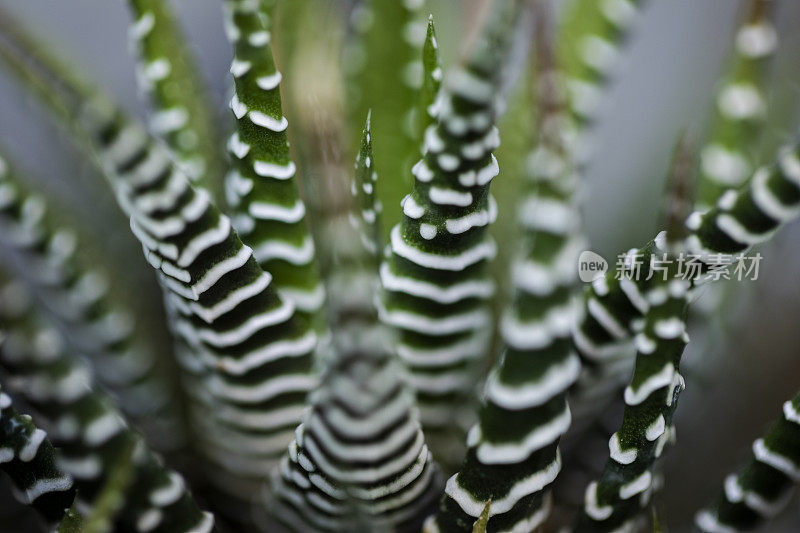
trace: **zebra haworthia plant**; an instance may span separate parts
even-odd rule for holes
[[[21,501],[33,507],[49,522],[57,522],[64,517],[74,497],[73,479],[58,467],[55,452],[44,431],[35,426],[30,416],[17,412],[13,406],[11,398],[4,392],[0,391],[0,467],[10,479]]]
[[[226,3],[228,36],[234,47],[234,56],[230,71],[235,81],[235,93],[230,103],[230,107],[237,121],[237,128],[227,143],[233,167],[225,179],[226,196],[237,231],[253,248],[253,254],[261,267],[273,276],[275,286],[284,298],[291,300],[298,309],[310,317],[319,311],[323,303],[324,291],[319,282],[314,261],[314,244],[305,222],[305,206],[299,197],[295,180],[296,166],[290,156],[286,133],[288,123],[282,112],[279,88],[282,76],[272,59],[268,21],[258,9],[257,1],[231,0]]]
[[[156,0],[130,0],[129,5],[135,21],[129,28],[129,39],[138,52],[140,60],[137,70],[137,81],[141,90],[148,94],[154,108],[150,123],[150,129],[163,138],[183,167],[190,180],[197,185],[213,189],[218,181],[220,161],[216,155],[217,137],[213,121],[213,112],[210,108],[196,65],[178,24],[167,3]]]
[[[752,458],[740,471],[725,478],[723,493],[711,507],[698,513],[696,517],[696,524],[701,531],[711,533],[722,532],[739,529],[751,529],[761,525],[781,511],[788,503],[792,488],[800,478],[800,411],[800,394],[782,405],[783,416],[773,426],[765,437],[757,439],[752,446]]]
[[[734,52],[727,78],[716,95],[713,131],[708,142],[701,152],[702,158],[698,180],[698,207],[705,210],[711,207],[728,190],[736,188],[744,182],[753,169],[761,130],[760,124],[765,120],[766,107],[764,92],[767,79],[766,72],[777,49],[777,33],[771,21],[770,13],[774,8],[770,0],[753,2],[746,21],[737,31],[734,44]]]
[[[0,285],[0,317],[8,331],[8,338],[0,355],[0,367],[12,391],[33,408],[50,432],[52,440],[59,448],[58,465],[75,480],[76,508],[82,514],[89,515],[93,510],[118,463],[128,460],[132,463],[133,475],[115,521],[118,527],[154,531],[209,532],[213,527],[213,518],[197,509],[180,474],[163,468],[159,459],[148,450],[142,439],[129,428],[108,397],[94,390],[90,372],[75,355],[68,353],[58,332],[46,324],[32,309],[28,293],[22,285],[3,279]]]
[[[456,9],[423,1],[223,0],[220,14],[232,52],[229,124],[221,124],[177,15],[165,0],[128,0],[138,85],[149,103],[147,127],[98,86],[60,61],[20,24],[0,9],[0,64],[51,114],[109,188],[131,231],[117,225],[102,208],[88,223],[34,184],[22,167],[4,155],[0,167],[0,467],[31,518],[61,531],[365,531],[432,532],[644,531],[657,490],[670,490],[680,482],[661,478],[661,458],[676,435],[678,393],[694,383],[678,369],[688,341],[686,317],[703,283],[679,277],[676,265],[636,278],[632,265],[692,254],[702,275],[726,267],[726,260],[770,239],[800,213],[800,147],[782,148],[773,162],[760,167],[753,146],[767,128],[768,62],[779,46],[768,0],[752,0],[736,36],[731,64],[715,100],[713,124],[696,166],[679,157],[668,197],[667,225],[651,243],[629,252],[623,266],[580,286],[575,267],[588,241],[583,226],[583,178],[592,171],[583,140],[643,2],[632,0],[574,0],[559,22],[547,0],[494,0],[479,9],[463,56],[443,75]],[[696,528],[721,533],[756,527],[779,512],[800,471],[800,398],[783,406],[783,418],[753,446],[751,462],[725,479],[722,496],[696,514]],[[603,438],[603,469],[579,489],[585,498],[579,510],[562,498],[557,483],[577,483],[563,472],[595,452],[585,431],[613,401],[625,405],[621,420]],[[155,319],[140,318],[114,263],[84,226],[104,225],[145,260],[127,266],[160,297],[142,291]],[[509,84],[519,79],[533,79],[533,90],[511,107],[533,125],[523,153],[500,153]],[[332,107],[313,132],[320,103],[303,101],[302,82],[320,73]],[[306,65],[308,50],[333,49],[325,64]],[[695,213],[687,208],[695,176],[699,185]],[[524,169],[500,168],[499,160],[525,160]],[[493,265],[500,245],[507,249],[508,264]],[[317,36],[289,23],[334,30]],[[356,161],[352,174],[340,170],[345,160]],[[0,491],[0,519],[7,504]]]
[[[155,363],[155,346],[137,335],[134,312],[112,288],[107,274],[89,264],[78,252],[80,246],[86,252],[87,246],[73,228],[61,227],[53,212],[53,206],[42,196],[30,193],[26,188],[22,178],[0,156],[0,187],[3,197],[0,207],[0,226],[3,230],[0,240],[6,248],[20,254],[26,275],[40,292],[49,310],[70,328],[70,337],[91,358],[99,381],[117,396],[127,414],[164,447],[173,447],[179,444],[182,432],[176,411],[170,403],[172,394],[163,375],[159,375]],[[170,429],[166,435],[161,434],[165,428]]]
[[[577,377],[580,365],[569,338],[570,328],[577,310],[575,265],[583,240],[580,230],[580,216],[575,199],[576,180],[564,134],[571,120],[567,113],[563,91],[550,43],[552,22],[549,9],[541,5],[537,12],[537,78],[539,139],[528,157],[526,187],[521,196],[517,216],[522,236],[518,244],[517,256],[509,268],[515,296],[499,326],[504,351],[487,378],[478,423],[470,430],[468,440],[469,450],[460,471],[448,481],[445,499],[433,524],[433,530],[458,531],[460,523],[470,522],[485,516],[487,530],[534,530],[546,520],[551,504],[548,489],[562,467],[557,441],[570,425],[570,414],[565,393]]]
[[[403,219],[390,230],[390,255],[381,267],[381,280],[385,294],[381,306],[382,320],[399,331],[398,354],[409,369],[421,412],[421,420],[429,435],[443,431],[450,433],[469,419],[468,401],[477,382],[477,371],[484,362],[490,342],[492,317],[489,303],[495,285],[488,275],[487,264],[496,254],[496,244],[486,231],[497,215],[497,206],[489,191],[490,183],[500,172],[492,151],[499,146],[499,133],[494,123],[496,114],[495,92],[499,78],[504,36],[499,30],[509,24],[509,11],[499,6],[484,35],[480,38],[468,60],[454,71],[439,93],[436,103],[436,122],[425,129],[422,158],[412,168],[414,180],[412,192],[402,199]]]
[[[429,512],[438,495],[438,470],[427,447],[414,407],[413,395],[390,343],[392,338],[378,321],[372,298],[355,298],[347,293],[362,280],[361,288],[374,297],[377,287],[376,252],[379,241],[375,203],[376,172],[368,119],[361,142],[353,185],[356,207],[353,218],[361,229],[361,245],[341,258],[350,268],[329,280],[340,284],[331,296],[334,330],[331,350],[322,373],[320,387],[309,396],[309,407],[273,483],[278,519],[296,530],[354,531],[411,530]]]

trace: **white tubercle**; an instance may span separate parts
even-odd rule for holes
[[[490,314],[484,309],[478,309],[459,314],[446,315],[442,317],[433,317],[400,310],[386,310],[381,303],[379,310],[382,319],[397,327],[433,336],[444,336],[469,331],[476,328],[486,327],[490,320]]]
[[[722,210],[730,211],[734,207],[737,200],[738,196],[735,190],[727,190],[722,194],[717,202],[717,206]]]
[[[609,444],[610,458],[620,464],[627,465],[634,462],[638,454],[638,450],[634,447],[623,451],[620,442],[618,433],[614,433],[609,440]]]
[[[138,516],[136,523],[136,529],[142,533],[148,533],[157,527],[163,521],[163,511],[155,508],[148,508]]]
[[[275,132],[283,132],[288,126],[288,122],[285,117],[281,117],[281,119],[276,119],[264,113],[257,111],[250,111],[248,115],[251,121],[255,124]]]
[[[429,196],[432,202],[441,205],[450,205],[464,207],[470,206],[474,198],[470,192],[464,192],[432,186],[429,191]]]
[[[738,83],[729,85],[723,88],[718,97],[717,104],[720,111],[723,115],[733,119],[746,119],[761,116],[765,110],[765,105],[762,97],[758,89],[754,86],[748,83]]]
[[[723,146],[718,144],[713,144],[703,149],[701,156],[701,165],[704,173],[715,181],[730,186],[738,186],[748,177],[750,170],[750,165],[745,157],[738,152],[729,150]]]
[[[490,195],[488,209],[484,210],[475,211],[457,219],[450,219],[446,220],[445,225],[449,233],[454,234],[459,234],[464,233],[474,228],[486,226],[495,221],[497,213],[497,207],[494,200]]]
[[[284,322],[290,318],[294,312],[294,306],[289,302],[284,301],[278,307],[254,316],[239,325],[227,330],[221,331],[205,328],[198,328],[195,333],[199,339],[218,348],[222,348],[234,346],[243,342],[250,338],[253,334],[264,328],[273,326]]]
[[[309,263],[313,260],[315,249],[313,240],[307,235],[299,246],[278,239],[261,241],[254,249],[253,255],[260,264],[275,259],[282,259],[294,265],[304,265]]]
[[[418,219],[422,217],[425,213],[425,208],[419,205],[414,198],[413,195],[409,194],[402,199],[401,206],[402,206],[404,215],[410,218],[414,219]]]
[[[153,131],[158,134],[164,134],[173,132],[181,129],[186,126],[189,120],[189,113],[185,108],[179,107],[159,111],[155,113],[150,121],[150,125]]]
[[[795,217],[798,213],[798,206],[786,206],[778,199],[768,185],[769,173],[768,169],[762,168],[753,176],[750,189],[751,189],[753,200],[757,207],[775,221],[783,222],[787,221]]]
[[[287,393],[294,394],[300,392],[307,392],[313,389],[318,383],[317,378],[306,374],[297,374],[293,375],[282,375],[276,378],[266,380],[253,385],[242,385],[226,381],[215,375],[208,381],[212,393],[219,395],[221,399],[237,402],[252,404],[257,404]]]
[[[445,146],[443,141],[439,136],[435,125],[431,125],[425,130],[423,153],[431,152],[432,153],[437,153],[443,151]]]
[[[286,180],[291,178],[295,175],[296,169],[294,162],[290,161],[285,164],[280,164],[264,161],[256,161],[253,166],[255,173],[263,177],[269,177],[280,180]]]
[[[504,384],[496,372],[490,375],[485,388],[485,395],[487,400],[506,409],[515,410],[527,409],[545,403],[568,388],[577,378],[580,371],[580,361],[575,354],[571,354],[561,363],[552,365],[538,380],[517,385]]]
[[[238,59],[234,59],[231,64],[230,71],[232,75],[236,78],[238,78],[246,74],[251,69],[252,65],[249,61],[242,61]]]
[[[601,102],[604,91],[596,84],[577,78],[568,79],[567,88],[571,97],[572,108],[576,111],[579,116],[590,118],[594,116]],[[548,177],[551,175],[544,175]]]
[[[215,522],[213,514],[209,512],[203,512],[200,521],[193,527],[185,533],[209,533],[213,530]]]
[[[796,424],[800,424],[800,412],[796,409],[791,401],[786,401],[783,406],[783,411],[785,419]]]
[[[30,462],[36,455],[41,444],[46,437],[46,433],[42,430],[37,428],[30,436],[28,440],[18,452],[19,459],[24,462]]]
[[[190,287],[191,295],[190,299],[197,300],[201,294],[205,292],[215,285],[225,274],[242,266],[252,257],[252,250],[246,246],[242,246],[242,248],[234,255],[218,263],[210,269],[198,280]]]
[[[613,512],[613,507],[609,505],[600,506],[597,497],[597,482],[591,482],[587,487],[584,500],[584,511],[588,516],[597,521],[605,520],[610,517]]]
[[[242,159],[246,156],[250,149],[250,145],[241,141],[238,132],[234,132],[229,139],[228,146],[229,151],[234,154],[237,158]]]
[[[751,245],[759,243],[765,240],[769,236],[769,232],[765,234],[753,233],[746,228],[734,216],[723,213],[716,216],[716,223],[719,229],[723,231],[728,237],[737,242],[744,245]]]
[[[469,280],[445,287],[439,285],[414,278],[395,275],[387,263],[382,263],[380,270],[381,283],[386,290],[401,292],[428,299],[444,304],[450,304],[468,298],[489,298],[494,292],[494,283],[488,280]]]
[[[0,447],[0,464],[12,461],[15,457],[14,450],[9,447]]]
[[[580,223],[580,213],[571,205],[558,200],[539,197],[532,197],[524,200],[518,209],[518,219],[521,225],[532,230],[541,230],[559,235],[564,234],[572,230]]]
[[[109,411],[92,420],[84,429],[83,437],[85,442],[91,446],[98,446],[106,442],[120,431],[125,428],[125,424],[116,413]]]
[[[152,83],[164,80],[171,72],[171,64],[167,58],[160,58],[150,62],[143,67],[142,74],[146,81]]]
[[[647,440],[651,442],[656,441],[666,430],[666,425],[665,420],[663,415],[659,415],[654,422],[650,424],[646,430],[645,435]]]
[[[493,498],[489,511],[489,517],[508,512],[525,496],[541,490],[556,478],[561,468],[561,455],[557,454],[555,460],[541,470],[534,473],[527,477],[523,478],[513,485],[505,496]],[[446,482],[445,493],[457,503],[465,513],[476,518],[480,516],[486,506],[486,502],[475,499],[472,494],[462,488],[458,482],[456,474]]]
[[[653,353],[657,345],[655,341],[642,332],[636,335],[634,339],[634,343],[636,348],[639,353],[644,354],[648,354]]]
[[[128,35],[131,40],[140,40],[147,36],[152,30],[154,28],[155,18],[152,12],[148,11],[141,16],[137,21],[130,25],[128,31]]]
[[[429,182],[433,179],[434,175],[433,171],[428,167],[424,159],[420,159],[412,168],[412,173],[416,179],[422,182]]]
[[[476,454],[480,462],[486,464],[512,464],[520,462],[527,458],[534,452],[552,443],[567,431],[571,422],[571,415],[568,407],[566,404],[564,410],[546,423],[538,425],[527,435],[521,441],[504,444],[497,444],[486,441],[481,442],[476,449]]]
[[[780,169],[786,179],[790,182],[800,187],[800,159],[796,153],[789,147],[785,147],[781,151],[779,158]]]
[[[433,239],[437,234],[437,229],[435,225],[424,223],[420,223],[419,230],[420,234],[424,239],[429,240]]]
[[[719,522],[719,520],[713,512],[708,510],[703,510],[696,515],[695,522],[699,529],[705,533],[738,533],[738,530],[732,527],[727,526]]]
[[[641,403],[655,391],[661,388],[669,386],[672,383],[675,370],[674,366],[670,363],[666,363],[662,370],[650,376],[634,390],[630,385],[625,389],[624,396],[626,404],[631,405],[637,405]]]
[[[270,41],[270,33],[267,31],[258,31],[253,33],[248,36],[248,42],[251,46],[256,47],[261,47],[267,45]]]
[[[184,482],[182,477],[175,472],[169,472],[167,484],[152,491],[149,496],[151,503],[159,507],[165,507],[174,503],[184,494]]]
[[[437,160],[438,164],[442,170],[449,172],[455,171],[459,167],[460,161],[458,157],[451,154],[443,153],[438,156]]]
[[[620,499],[626,500],[647,490],[652,484],[652,473],[648,470],[630,482],[620,487],[619,492]]]
[[[636,14],[636,6],[629,0],[601,0],[600,3],[603,15],[618,28],[625,28],[631,23]]]
[[[276,220],[288,223],[296,223],[303,219],[305,212],[305,205],[298,199],[293,206],[289,207],[262,202],[252,202],[248,209],[250,215],[256,218],[264,220]]]
[[[475,180],[477,185],[481,186],[485,185],[495,177],[499,174],[499,168],[498,163],[494,155],[491,155],[489,163],[478,171]]]
[[[77,479],[86,480],[91,480],[96,479],[102,474],[103,468],[103,464],[98,455],[93,454],[82,457],[76,458],[71,458],[64,456],[59,457],[58,462],[58,466],[73,477]]]
[[[244,301],[262,292],[270,284],[272,277],[264,271],[255,281],[250,284],[229,292],[227,296],[212,307],[203,307],[195,302],[190,302],[189,307],[191,312],[202,319],[207,323],[211,323],[219,317],[235,308]]]
[[[772,467],[781,472],[796,482],[800,479],[800,466],[790,459],[768,448],[763,438],[759,438],[753,444],[752,449],[754,457],[759,461]]]
[[[184,268],[189,267],[201,253],[210,247],[221,242],[227,238],[230,233],[231,228],[230,219],[222,215],[216,227],[211,228],[195,237],[186,244],[178,260],[178,265]]]
[[[282,79],[281,72],[277,71],[270,75],[265,75],[257,78],[256,82],[259,87],[264,90],[272,90],[278,87]]]
[[[561,306],[550,309],[545,316],[538,320],[524,322],[513,312],[506,313],[500,323],[500,331],[505,344],[518,350],[537,350],[545,347],[557,337],[563,337],[568,335],[575,315],[575,306],[571,301]]]
[[[488,81],[479,77],[470,71],[464,68],[458,68],[453,71],[448,80],[454,93],[475,102],[479,103],[488,101],[492,98],[493,88],[492,84]]]
[[[657,336],[663,339],[672,339],[680,337],[685,331],[685,325],[682,319],[675,317],[656,321],[654,325],[654,330]]]
[[[767,22],[762,22],[755,24],[750,24],[740,29],[736,37],[736,46],[739,53],[746,57],[755,58],[767,56],[774,52],[778,43],[778,36],[774,27]]]
[[[617,339],[623,339],[627,337],[628,333],[625,327],[623,327],[605,306],[602,302],[593,296],[590,296],[587,301],[587,308],[590,315],[610,334]]]
[[[233,112],[237,119],[240,119],[245,116],[248,110],[247,106],[239,100],[238,95],[234,94],[230,100],[229,107]]]
[[[619,51],[615,45],[607,40],[597,35],[587,35],[580,43],[580,53],[584,63],[601,73],[607,73],[616,65],[619,54]]]

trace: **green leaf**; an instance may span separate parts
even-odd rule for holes
[[[419,96],[415,117],[417,124],[416,140],[421,144],[425,132],[429,126],[435,123],[438,113],[435,104],[438,97],[443,75],[439,51],[439,47],[434,26],[433,15],[429,15],[426,36],[422,51],[422,84]]]
[[[0,352],[0,368],[15,392],[30,406],[51,430],[51,438],[59,447],[59,466],[74,477],[81,511],[89,508],[87,520],[83,525],[103,529],[113,518],[116,528],[133,530],[141,518],[156,519],[161,531],[209,533],[213,526],[213,517],[197,508],[180,475],[165,468],[161,459],[147,448],[142,438],[131,429],[110,398],[95,389],[90,372],[77,354],[71,351],[58,330],[54,329],[31,304],[30,297],[19,282],[10,282],[4,276],[0,281],[0,319],[8,328],[9,341]],[[125,479],[129,463],[134,464],[131,482],[126,488]]]
[[[247,421],[256,413],[265,417],[280,409],[298,416],[306,393],[316,386],[312,355],[318,338],[307,321],[272,285],[272,276],[259,267],[250,248],[242,244],[229,221],[201,191],[196,191],[159,145],[117,109],[99,102],[85,109],[83,125],[95,144],[99,157],[111,171],[106,174],[119,203],[131,219],[131,229],[144,246],[145,257],[158,274],[171,317],[170,326],[188,350],[179,357],[189,392],[192,421],[198,434],[197,445],[216,467],[222,467],[229,478],[215,475],[213,480],[244,499],[268,476],[285,446],[292,439],[284,417],[278,426],[256,427]],[[233,441],[246,443],[248,453],[232,445]]]
[[[58,526],[57,533],[85,533],[83,526],[84,522],[84,518],[77,510],[77,505],[73,504],[66,514],[64,518]]]
[[[558,49],[560,53],[560,63],[564,71],[570,96],[572,114],[578,122],[585,125],[594,119],[602,90],[617,63],[617,59],[629,33],[631,25],[645,0],[618,0],[608,1],[586,0],[573,0],[567,9],[559,32]]]
[[[475,522],[473,526],[472,533],[487,533],[487,527],[490,514],[491,503],[491,499],[489,499],[483,509],[479,518]]]
[[[572,121],[564,104],[565,97],[557,80],[549,28],[555,18],[545,2],[537,2],[537,43],[535,54],[537,61],[537,140],[528,150],[527,164],[520,177],[512,168],[509,178],[514,178],[519,240],[503,235],[515,252],[511,266],[505,276],[513,288],[513,301],[507,306],[499,327],[502,353],[488,374],[477,424],[470,430],[468,441],[469,449],[458,473],[450,481],[436,520],[441,530],[448,531],[479,518],[480,506],[472,502],[502,502],[490,518],[486,515],[486,527],[491,531],[534,530],[547,520],[551,507],[550,489],[561,468],[559,440],[569,427],[571,416],[566,400],[566,392],[579,376],[580,364],[570,341],[570,329],[576,317],[575,300],[580,289],[574,267],[585,241],[576,191],[578,182],[570,148],[565,141]]]
[[[35,426],[30,416],[18,413],[14,408],[10,397],[0,387],[0,467],[9,477],[19,494],[22,503],[32,506],[47,522],[56,522],[62,519],[75,497],[72,478],[58,467],[54,448],[46,437],[46,433]],[[4,337],[0,336],[0,343],[4,342]]]
[[[391,254],[381,269],[384,296],[380,313],[383,321],[400,333],[399,354],[409,369],[420,407],[422,423],[434,453],[452,457],[458,457],[462,430],[455,421],[471,418],[473,391],[479,377],[479,371],[489,351],[492,317],[490,301],[495,289],[486,268],[496,253],[496,245],[487,234],[487,227],[496,219],[497,207],[489,192],[491,182],[500,172],[492,152],[499,144],[499,135],[494,123],[496,114],[495,97],[507,44],[507,28],[513,15],[512,3],[501,2],[484,32],[476,42],[467,62],[459,66],[441,92],[438,122],[427,129],[422,157],[412,169],[414,180],[412,192],[403,199],[404,219],[390,231]]]
[[[780,150],[772,164],[757,170],[747,182],[731,193],[725,205],[717,205],[705,213],[695,211],[686,220],[688,253],[697,256],[704,272],[713,267],[725,266],[727,256],[745,254],[753,245],[770,240],[777,230],[800,214],[800,144],[795,143]],[[591,374],[602,376],[605,363],[619,353],[619,347],[633,335],[629,326],[648,312],[649,304],[641,296],[647,285],[645,280],[632,281],[620,280],[617,272],[611,271],[604,276],[603,282],[596,282],[587,288],[584,300],[584,312],[573,337],[579,354],[590,368],[587,382],[591,382]],[[652,254],[665,252],[663,238],[658,238],[635,252],[648,265]],[[593,307],[606,318],[601,321],[588,311]],[[613,323],[625,325],[618,332]],[[581,391],[573,389],[573,397]]]
[[[199,437],[194,443],[213,464],[209,469],[222,467],[225,475],[214,474],[213,479],[223,490],[249,500],[253,491],[268,475],[292,437],[285,427],[254,428],[247,421],[254,411],[265,416],[280,408],[299,414],[306,393],[316,385],[312,355],[316,345],[316,335],[304,318],[282,299],[271,283],[271,275],[263,271],[233,230],[229,219],[210,203],[208,195],[195,189],[158,141],[147,135],[142,127],[104,95],[82,89],[79,82],[59,77],[59,88],[66,113],[62,116],[75,132],[74,138],[97,160],[123,211],[129,216],[136,236],[145,246],[144,255],[159,275],[170,319],[169,325],[181,343],[179,358],[189,395],[191,418]],[[253,451],[246,454],[230,448],[233,439],[240,439]],[[274,393],[276,383],[285,380],[287,384]]]
[[[662,533],[662,530],[657,511],[654,505],[652,508],[652,522],[653,528],[652,533]]]
[[[105,482],[94,502],[93,508],[90,514],[83,520],[82,533],[107,533],[113,530],[115,518],[125,505],[129,490],[135,478],[134,452],[136,444],[134,440],[130,440],[127,444],[121,447],[116,461],[110,465]]]
[[[711,505],[696,514],[695,523],[699,530],[705,532],[718,531],[722,529],[739,530],[749,530],[761,527],[780,512],[789,502],[792,489],[798,484],[797,467],[800,463],[800,392],[795,397],[783,404],[781,416],[773,425],[768,433],[754,442],[749,460],[736,472],[726,477],[723,489]],[[735,494],[743,494],[744,498],[735,498]]]
[[[70,221],[68,210],[50,199],[30,191],[24,178],[0,153],[0,190],[4,194],[0,206],[0,225],[3,231],[0,240],[24,268],[26,277],[33,285],[39,298],[64,328],[73,343],[80,348],[93,364],[100,383],[119,397],[127,414],[164,448],[174,447],[183,440],[180,421],[175,405],[175,396],[155,360],[156,348],[153,342],[139,336],[143,329],[108,263],[103,265],[106,254],[94,249],[96,245]],[[171,429],[167,435],[162,431],[165,427]]]
[[[350,25],[353,33],[344,51],[345,94],[349,123],[353,125],[350,143],[357,148],[360,135],[360,126],[369,109],[373,112],[372,130],[380,142],[375,144],[375,155],[382,165],[382,185],[379,199],[384,206],[387,229],[401,219],[399,203],[410,183],[409,171],[418,153],[419,140],[411,117],[417,105],[422,73],[422,48],[425,38],[424,2],[365,0],[357,3],[351,12]]]
[[[228,144],[232,167],[226,178],[226,196],[237,231],[242,240],[253,248],[253,254],[261,267],[273,276],[274,286],[282,297],[294,303],[307,319],[318,324],[324,299],[324,290],[320,282],[313,241],[305,217],[306,207],[299,193],[295,176],[297,168],[291,158],[287,136],[288,121],[283,114],[280,90],[281,74],[277,69],[272,56],[271,35],[264,16],[258,11],[254,2],[242,0],[227,0],[226,5],[228,21],[228,36],[233,45],[234,55],[231,67],[236,92],[230,103],[237,127]]]
[[[94,507],[88,516],[81,515],[74,504],[57,529],[57,533],[106,533],[112,531],[115,518],[124,505],[126,494],[134,478],[134,466],[133,457],[134,443],[132,440],[121,452],[114,464],[110,465],[108,476],[94,503]]]
[[[381,219],[382,206],[377,199],[378,195],[377,190],[378,176],[373,148],[373,142],[371,128],[371,111],[367,116],[356,161],[354,179],[351,189],[353,204],[353,212],[361,241],[368,254],[372,257],[376,269],[382,255],[383,247],[383,235]]]
[[[326,530],[355,531],[409,531],[432,513],[440,493],[438,469],[429,452],[418,420],[412,392],[403,378],[404,373],[396,357],[393,339],[378,320],[374,304],[377,287],[377,264],[374,247],[361,247],[356,236],[366,236],[365,244],[375,245],[371,238],[380,234],[374,226],[370,232],[340,224],[331,236],[345,244],[338,248],[341,263],[331,273],[329,310],[333,324],[330,356],[325,359],[321,382],[309,397],[309,406],[282,461],[279,473],[273,476],[273,513],[292,530],[317,531],[323,523]],[[369,118],[363,133],[361,147],[355,166],[356,197],[365,210],[374,210],[374,190],[363,185],[373,185],[375,163],[372,158]],[[323,491],[308,491],[309,484],[323,478],[327,488]],[[377,219],[367,216],[364,222],[368,228]]]
[[[163,0],[128,0],[129,7],[136,20],[129,26],[129,37],[138,52],[137,80],[140,88],[149,98],[154,108],[150,118],[150,130],[164,140],[194,185],[209,190],[215,198],[221,191],[221,174],[222,160],[211,102],[200,69],[191,52],[189,45],[167,1]]]
[[[767,110],[767,95],[770,67],[777,48],[777,32],[771,20],[774,11],[771,0],[752,0],[750,4],[750,12],[737,31],[730,63],[715,95],[711,120],[712,130],[702,151],[697,196],[697,210],[706,210],[713,206],[726,191],[735,189],[747,179],[755,167],[759,141],[764,133]]]

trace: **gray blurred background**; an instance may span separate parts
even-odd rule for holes
[[[586,221],[593,249],[613,262],[618,253],[645,242],[654,235],[664,176],[676,137],[688,127],[699,136],[704,132],[716,79],[724,63],[743,1],[733,0],[652,0],[637,21],[634,34],[594,133],[594,155],[587,171]],[[665,489],[656,501],[661,523],[668,531],[689,531],[692,513],[720,490],[724,475],[747,457],[750,444],[779,415],[781,402],[791,397],[800,386],[800,224],[794,223],[763,248],[760,279],[733,287],[735,294],[716,314],[716,332],[709,336],[699,332],[686,357],[688,386],[680,402],[677,417],[678,443],[666,453]],[[113,202],[39,110],[6,75],[0,70],[0,146],[36,178],[37,183],[82,211],[105,247],[121,258],[141,262],[140,254],[127,237],[103,232],[104,219],[120,217]],[[102,0],[0,0],[0,5],[15,14],[110,91],[131,111],[144,117],[144,107],[138,98],[126,33],[129,20],[125,2]],[[800,97],[800,1],[776,0],[781,47],[775,66],[770,108],[772,116],[765,157],[781,142],[795,138]],[[223,34],[219,0],[174,0],[174,4],[199,56],[223,121],[228,118],[225,94],[229,87],[230,48]],[[436,16],[445,63],[456,55],[470,9],[463,9],[460,0],[433,0],[430,7]],[[769,526],[768,531],[800,531],[797,502],[793,502],[783,518]],[[131,267],[132,283],[151,291],[152,279]],[[332,1],[319,0],[320,9],[332,9]]]

